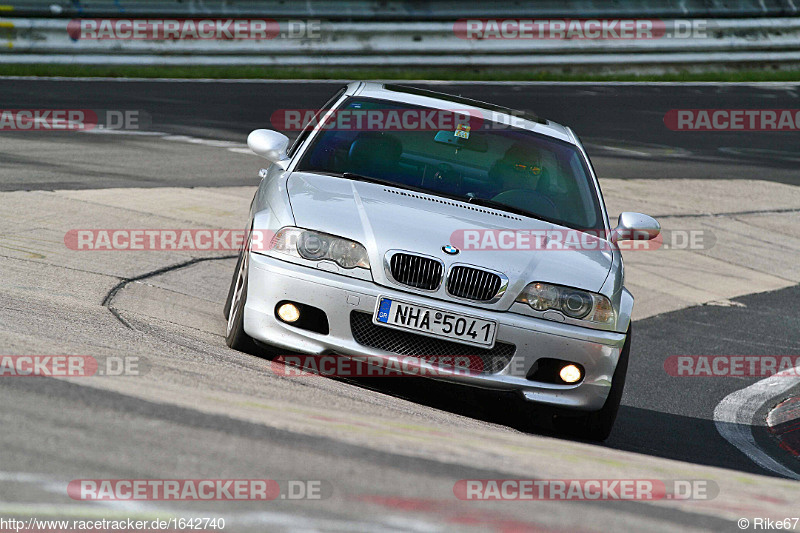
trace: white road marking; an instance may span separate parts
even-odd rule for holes
[[[102,128],[100,124],[97,128],[86,130],[77,130],[83,133],[89,134],[118,135],[128,135],[151,136],[163,136],[168,134],[161,132],[135,130],[123,130]]]
[[[645,157],[651,157],[651,154],[645,152],[629,149],[618,147],[603,145],[597,145],[599,148],[614,152],[627,153]]]
[[[760,448],[755,441],[752,431],[752,425],[755,414],[761,406],[778,396],[784,393],[800,382],[799,380],[780,375],[775,375],[759,381],[743,389],[734,392],[725,397],[716,407],[714,413],[714,420],[717,430],[723,438],[745,454],[754,462],[763,468],[791,479],[800,480],[800,474],[791,470],[777,461]],[[786,372],[792,375],[797,375],[800,370],[800,366]]]
[[[128,135],[158,137],[166,141],[179,142],[221,148],[226,148],[229,152],[244,154],[255,155],[246,144],[233,141],[199,138],[186,135],[169,134],[165,132],[137,130],[129,130],[99,129],[80,130],[81,133],[97,135]]]
[[[767,149],[746,148],[732,147],[721,147],[717,150],[723,153],[739,156],[759,156],[767,158],[779,159],[785,161],[800,161],[800,157],[796,151],[773,150]]]

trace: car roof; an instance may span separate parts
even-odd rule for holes
[[[513,126],[553,137],[572,144],[577,144],[577,140],[570,129],[560,124],[540,118],[529,112],[519,111],[493,104],[433,91],[404,85],[375,82],[360,81],[350,83],[347,87],[346,94],[350,96],[359,96],[394,101],[436,109],[453,110],[453,104],[458,104],[458,110],[481,112],[486,119],[509,123],[513,120]]]

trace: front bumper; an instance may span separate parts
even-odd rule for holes
[[[480,374],[453,373],[449,375],[438,372],[436,378],[484,388],[520,392],[527,400],[555,406],[593,411],[601,409],[610,391],[611,380],[625,340],[624,334],[579,327],[506,312],[491,311],[453,302],[436,300],[323,270],[294,264],[251,252],[248,276],[248,291],[244,315],[244,331],[256,340],[288,351],[315,354],[337,353],[355,356],[396,357],[393,353],[360,344],[355,340],[351,327],[351,311],[374,314],[379,295],[457,313],[480,316],[498,322],[496,341],[515,345],[516,349],[509,363],[497,372]],[[540,357],[558,358],[581,364],[585,370],[585,378],[577,385],[562,385],[530,381],[525,376]],[[289,300],[319,308],[327,314],[330,333],[322,334],[298,328],[282,322],[275,317],[275,305],[282,300]]]

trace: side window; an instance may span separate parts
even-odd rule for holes
[[[314,116],[313,120],[309,120],[286,154],[291,158],[299,147],[300,147],[313,130],[315,125],[318,123],[318,119],[334,105],[346,90],[346,86],[340,89],[337,93],[320,108]]]

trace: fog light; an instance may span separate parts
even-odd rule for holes
[[[582,374],[580,369],[576,365],[570,364],[565,366],[560,370],[559,375],[562,380],[567,383],[575,383],[581,380]]]
[[[278,311],[278,315],[281,320],[288,323],[292,323],[297,321],[300,317],[300,312],[298,308],[294,304],[290,303],[285,303],[279,307]]]

